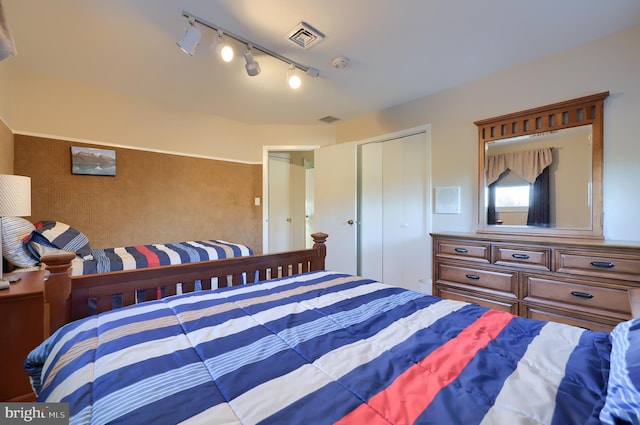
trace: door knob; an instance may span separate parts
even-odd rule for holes
[[[346,222],[350,225],[353,225],[354,224],[354,220],[352,219],[351,219]]]
[[[289,223],[293,222],[292,221],[292,218],[288,217],[287,219],[286,217],[286,221]]]

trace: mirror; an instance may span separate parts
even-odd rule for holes
[[[522,235],[534,235],[543,234],[587,238],[602,238],[602,123],[603,103],[607,92],[477,122],[479,130],[479,233],[506,233]]]

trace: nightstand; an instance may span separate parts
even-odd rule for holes
[[[35,397],[31,388],[28,377],[23,367],[24,360],[29,352],[43,341],[43,290],[45,270],[26,272],[14,272],[6,275],[19,276],[20,280],[11,284],[10,288],[0,290],[0,377],[0,401],[34,401]]]

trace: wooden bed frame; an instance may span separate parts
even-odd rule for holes
[[[182,293],[194,291],[195,282],[201,280],[202,289],[211,289],[211,281],[216,277],[219,287],[238,285],[325,269],[326,246],[325,242],[328,236],[324,233],[315,233],[311,235],[314,242],[313,248],[309,249],[269,254],[237,257],[199,262],[79,276],[71,276],[71,261],[76,254],[66,251],[59,251],[43,256],[41,260],[49,274],[44,286],[44,338],[48,336],[64,324],[90,315],[89,300],[95,300],[97,313],[112,310],[112,295],[121,294],[122,306],[135,304],[138,291],[144,291],[146,299],[157,299],[158,288],[164,288],[163,297],[176,294],[177,284],[182,283]]]

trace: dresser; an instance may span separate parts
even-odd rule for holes
[[[10,288],[0,290],[0,318],[2,322],[0,329],[0,401],[31,401],[35,399],[26,373],[23,367],[24,360],[29,352],[43,341],[43,289],[45,270],[31,272],[11,273],[19,276],[20,280],[11,284]]]
[[[609,331],[618,323],[632,318],[628,292],[631,288],[640,288],[640,243],[603,241],[599,240],[501,235],[497,236],[477,233],[433,233],[433,294],[445,298],[471,302],[530,318],[555,321],[595,330]]]

